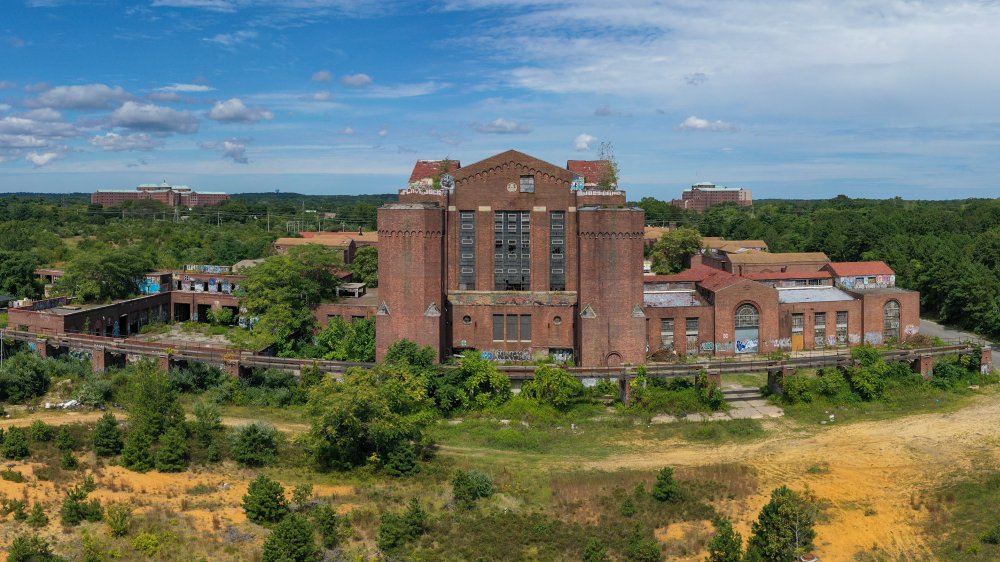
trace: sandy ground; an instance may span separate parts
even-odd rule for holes
[[[994,394],[975,398],[967,407],[956,412],[924,414],[886,421],[865,422],[805,431],[786,420],[767,421],[778,428],[774,437],[750,444],[696,445],[679,441],[630,443],[634,452],[598,461],[564,460],[567,466],[608,470],[627,469],[657,469],[664,466],[693,467],[722,463],[740,463],[757,468],[762,492],[744,501],[726,503],[720,508],[735,521],[737,529],[747,538],[750,524],[774,487],[786,484],[797,490],[810,489],[817,497],[829,501],[828,520],[818,526],[818,553],[825,562],[852,561],[858,552],[876,549],[892,560],[933,560],[922,529],[927,512],[920,495],[935,483],[959,472],[978,461],[1000,462],[1000,402]],[[105,477],[121,481],[121,489],[139,493],[151,503],[162,501],[172,506],[184,495],[181,491],[203,481],[218,486],[223,479],[208,473],[169,475],[155,474],[137,475],[116,467],[104,468]],[[236,524],[243,515],[237,506],[246,486],[246,479],[229,477],[233,488],[219,492],[217,508],[202,514],[190,509],[191,516],[211,518],[213,512]],[[25,425],[32,419],[42,419],[53,424],[95,421],[101,413],[39,412],[30,419],[0,420],[0,426]],[[693,534],[705,536],[707,524],[696,524],[657,531],[662,540],[682,540]],[[16,497],[24,487],[0,480],[0,491]],[[303,424],[277,424],[282,431],[300,432],[307,427]],[[249,419],[226,417],[226,425],[244,425]],[[350,494],[350,490],[317,490],[324,495]],[[48,494],[47,485],[41,483],[30,492]],[[466,454],[473,452],[445,449],[444,454]]]
[[[636,453],[585,465],[598,469],[681,467],[733,462],[754,466],[759,472],[762,493],[746,502],[724,507],[744,537],[748,535],[749,525],[768,498],[771,489],[784,484],[801,491],[807,487],[819,498],[831,501],[828,522],[817,526],[818,544],[816,551],[825,562],[852,561],[858,552],[877,548],[891,560],[933,560],[921,528],[927,514],[920,495],[937,481],[969,467],[974,460],[1000,461],[1000,403],[992,396],[982,396],[967,408],[954,413],[917,415],[890,421],[864,422],[830,428],[806,437],[787,433],[760,443],[702,446],[681,443],[650,447]],[[821,467],[813,474],[810,467]]]

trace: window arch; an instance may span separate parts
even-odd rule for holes
[[[759,327],[760,323],[760,315],[758,310],[753,304],[742,304],[737,310],[735,320],[737,328],[750,328]]]
[[[900,320],[900,305],[898,301],[894,300],[889,300],[884,306],[884,322],[883,337],[887,340],[891,338],[898,339],[900,334],[899,332]]]

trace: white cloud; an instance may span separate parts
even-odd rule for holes
[[[13,88],[16,87],[16,83],[9,81],[4,81],[0,80],[0,90]]]
[[[104,84],[89,84],[87,85],[58,86],[48,90],[27,103],[33,107],[45,107],[65,109],[107,109],[113,107],[120,102],[134,97],[119,86],[110,87]]]
[[[450,84],[430,81],[426,82],[409,84],[403,84],[392,86],[374,86],[365,89],[364,95],[367,97],[392,99],[399,98],[416,97],[435,93],[448,87]]]
[[[311,78],[312,82],[326,83],[331,82],[333,78],[332,73],[328,70],[321,70],[314,72]]]
[[[582,133],[575,138],[574,143],[574,147],[576,151],[585,151],[590,150],[593,142],[597,140],[595,136],[589,135],[591,134]]]
[[[79,136],[80,132],[76,127],[67,123],[58,121],[46,121],[33,119],[23,116],[8,116],[0,119],[0,134],[27,135],[49,138],[61,139]]]
[[[156,89],[159,91],[169,92],[199,93],[213,91],[216,89],[207,85],[197,84],[174,83],[174,84]]]
[[[62,121],[62,114],[52,108],[40,108],[28,112],[24,114],[24,117],[30,119],[38,121]]]
[[[369,75],[363,73],[354,74],[345,76],[340,81],[343,85],[354,88],[361,88],[372,84],[373,80]]]
[[[275,117],[273,113],[265,109],[246,106],[240,98],[232,98],[228,100],[216,103],[208,113],[210,119],[222,122],[239,123],[255,123],[262,120],[269,120]]]
[[[348,135],[352,135],[356,132],[355,131],[352,127],[348,126],[341,130],[341,134]]]
[[[22,48],[27,45],[27,42],[23,39],[19,37],[15,36],[9,36],[6,41],[13,47],[18,49]]]
[[[686,74],[684,77],[685,82],[690,85],[699,85],[704,83],[708,81],[709,77],[706,73],[700,72],[692,72],[694,73]]]
[[[154,139],[149,135],[145,133],[134,133],[125,135],[121,135],[114,132],[109,132],[104,135],[99,135],[95,136],[89,140],[90,144],[106,151],[116,151],[151,150],[163,144]]]
[[[6,152],[18,149],[39,148],[47,147],[52,144],[49,140],[29,135],[14,135],[0,134],[0,157]]]
[[[183,98],[178,93],[174,92],[151,92],[148,97],[154,101],[169,102],[180,102]]]
[[[25,159],[32,163],[37,168],[39,168],[47,165],[61,157],[61,154],[56,152],[47,152],[41,153],[32,151],[25,156]]]
[[[157,133],[176,133],[189,134],[197,132],[199,128],[199,122],[190,112],[176,110],[166,107],[151,104],[128,101],[111,114],[111,123],[115,126],[122,127],[138,131],[143,131]]]
[[[474,125],[474,129],[480,133],[489,134],[523,134],[531,132],[531,128],[515,121],[507,120],[502,118],[498,118],[490,123],[479,123]]]
[[[235,11],[235,4],[229,0],[153,0],[152,7],[200,8],[215,11],[228,12]]]
[[[676,128],[679,130],[686,131],[728,132],[736,132],[740,130],[735,124],[724,122],[719,120],[711,121],[694,116],[690,116]]]
[[[228,49],[234,49],[249,42],[257,37],[257,32],[253,30],[243,30],[232,33],[218,34],[210,38],[203,39],[204,41],[216,44]]]
[[[204,149],[217,151],[221,152],[223,158],[230,159],[233,163],[242,164],[248,164],[249,161],[246,155],[247,146],[249,141],[242,139],[228,139],[220,142],[213,142],[199,143],[199,146]]]
[[[387,128],[382,127],[377,133],[379,137],[385,137],[389,134]]]
[[[0,111],[5,112],[11,109],[11,105],[7,104],[0,103]]]
[[[312,95],[312,99],[315,101],[328,101],[332,98],[332,94],[328,91],[320,91],[322,92],[317,92]]]
[[[614,115],[614,114],[608,105],[604,104],[595,109],[594,114],[596,116],[610,116]]]

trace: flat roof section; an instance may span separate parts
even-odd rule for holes
[[[693,291],[665,291],[661,292],[648,292],[644,293],[644,305],[650,307],[667,308],[701,306],[706,306],[706,303]]]
[[[809,303],[814,302],[828,302],[851,301],[856,300],[853,296],[839,289],[832,287],[814,287],[800,288],[797,287],[793,288],[777,288],[779,304]]]

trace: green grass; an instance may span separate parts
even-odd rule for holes
[[[737,384],[748,387],[757,388],[766,386],[767,382],[767,373],[735,373],[733,374],[726,374],[722,375],[722,386],[725,387],[729,385]]]
[[[1000,545],[992,543],[986,535],[1000,526],[1000,511],[996,510],[1000,502],[1000,470],[992,469],[971,476],[967,475],[934,491],[924,506],[930,514],[925,525],[926,534],[937,559],[955,561],[990,561],[1000,559]]]
[[[910,415],[935,412],[943,413],[955,411],[963,407],[976,396],[984,394],[996,395],[997,389],[993,386],[972,390],[965,388],[942,390],[923,386],[921,387],[894,387],[889,389],[882,400],[870,402],[836,402],[827,397],[820,396],[807,403],[785,404],[777,402],[784,410],[786,418],[806,424],[815,425],[824,422],[828,425],[833,425],[863,421],[894,419]]]

